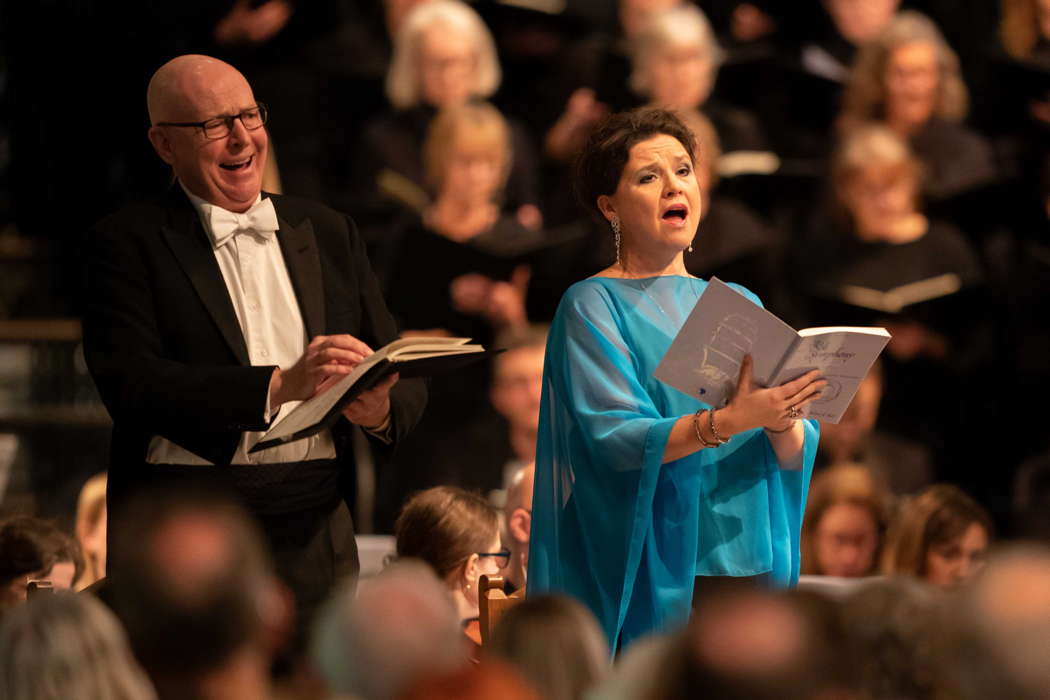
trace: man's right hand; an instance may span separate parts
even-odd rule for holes
[[[271,380],[269,393],[271,410],[275,410],[285,402],[309,399],[325,390],[344,376],[374,351],[367,344],[348,334],[318,336],[313,339],[300,359],[291,367],[285,370],[278,368],[274,370]]]

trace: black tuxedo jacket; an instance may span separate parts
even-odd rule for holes
[[[144,461],[151,436],[161,435],[222,468],[229,465],[243,431],[267,429],[262,416],[273,366],[253,366],[208,235],[184,192],[176,184],[159,200],[130,206],[98,223],[85,240],[83,317],[85,358],[114,424],[109,489],[111,517],[130,492],[157,479],[156,469]],[[351,219],[317,203],[272,194],[280,227],[277,235],[309,337],[348,332],[376,349],[396,338],[397,331],[369,265],[363,244]],[[400,381],[391,392],[393,443],[420,419],[427,393],[421,380]],[[349,423],[343,421],[333,430],[341,472],[353,477]]]

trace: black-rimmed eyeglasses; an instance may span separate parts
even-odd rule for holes
[[[499,568],[506,568],[510,562],[511,553],[509,549],[504,549],[499,552],[481,552],[477,553],[479,557],[494,557]]]
[[[210,140],[224,138],[232,131],[235,120],[240,120],[245,129],[254,130],[263,126],[267,120],[267,110],[264,104],[259,103],[254,107],[235,115],[221,116],[198,122],[157,122],[157,126],[192,127],[201,129],[205,137]]]

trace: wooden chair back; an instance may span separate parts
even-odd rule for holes
[[[481,575],[479,583],[479,624],[483,646],[488,643],[493,630],[500,619],[509,609],[524,599],[524,590],[520,589],[509,596],[504,593],[504,577],[497,576]]]

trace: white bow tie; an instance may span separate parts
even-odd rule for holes
[[[243,232],[250,232],[265,239],[272,238],[279,227],[275,210],[271,199],[263,198],[244,213],[232,212],[212,204],[208,209],[208,220],[215,249],[219,248],[226,244],[235,234]]]

